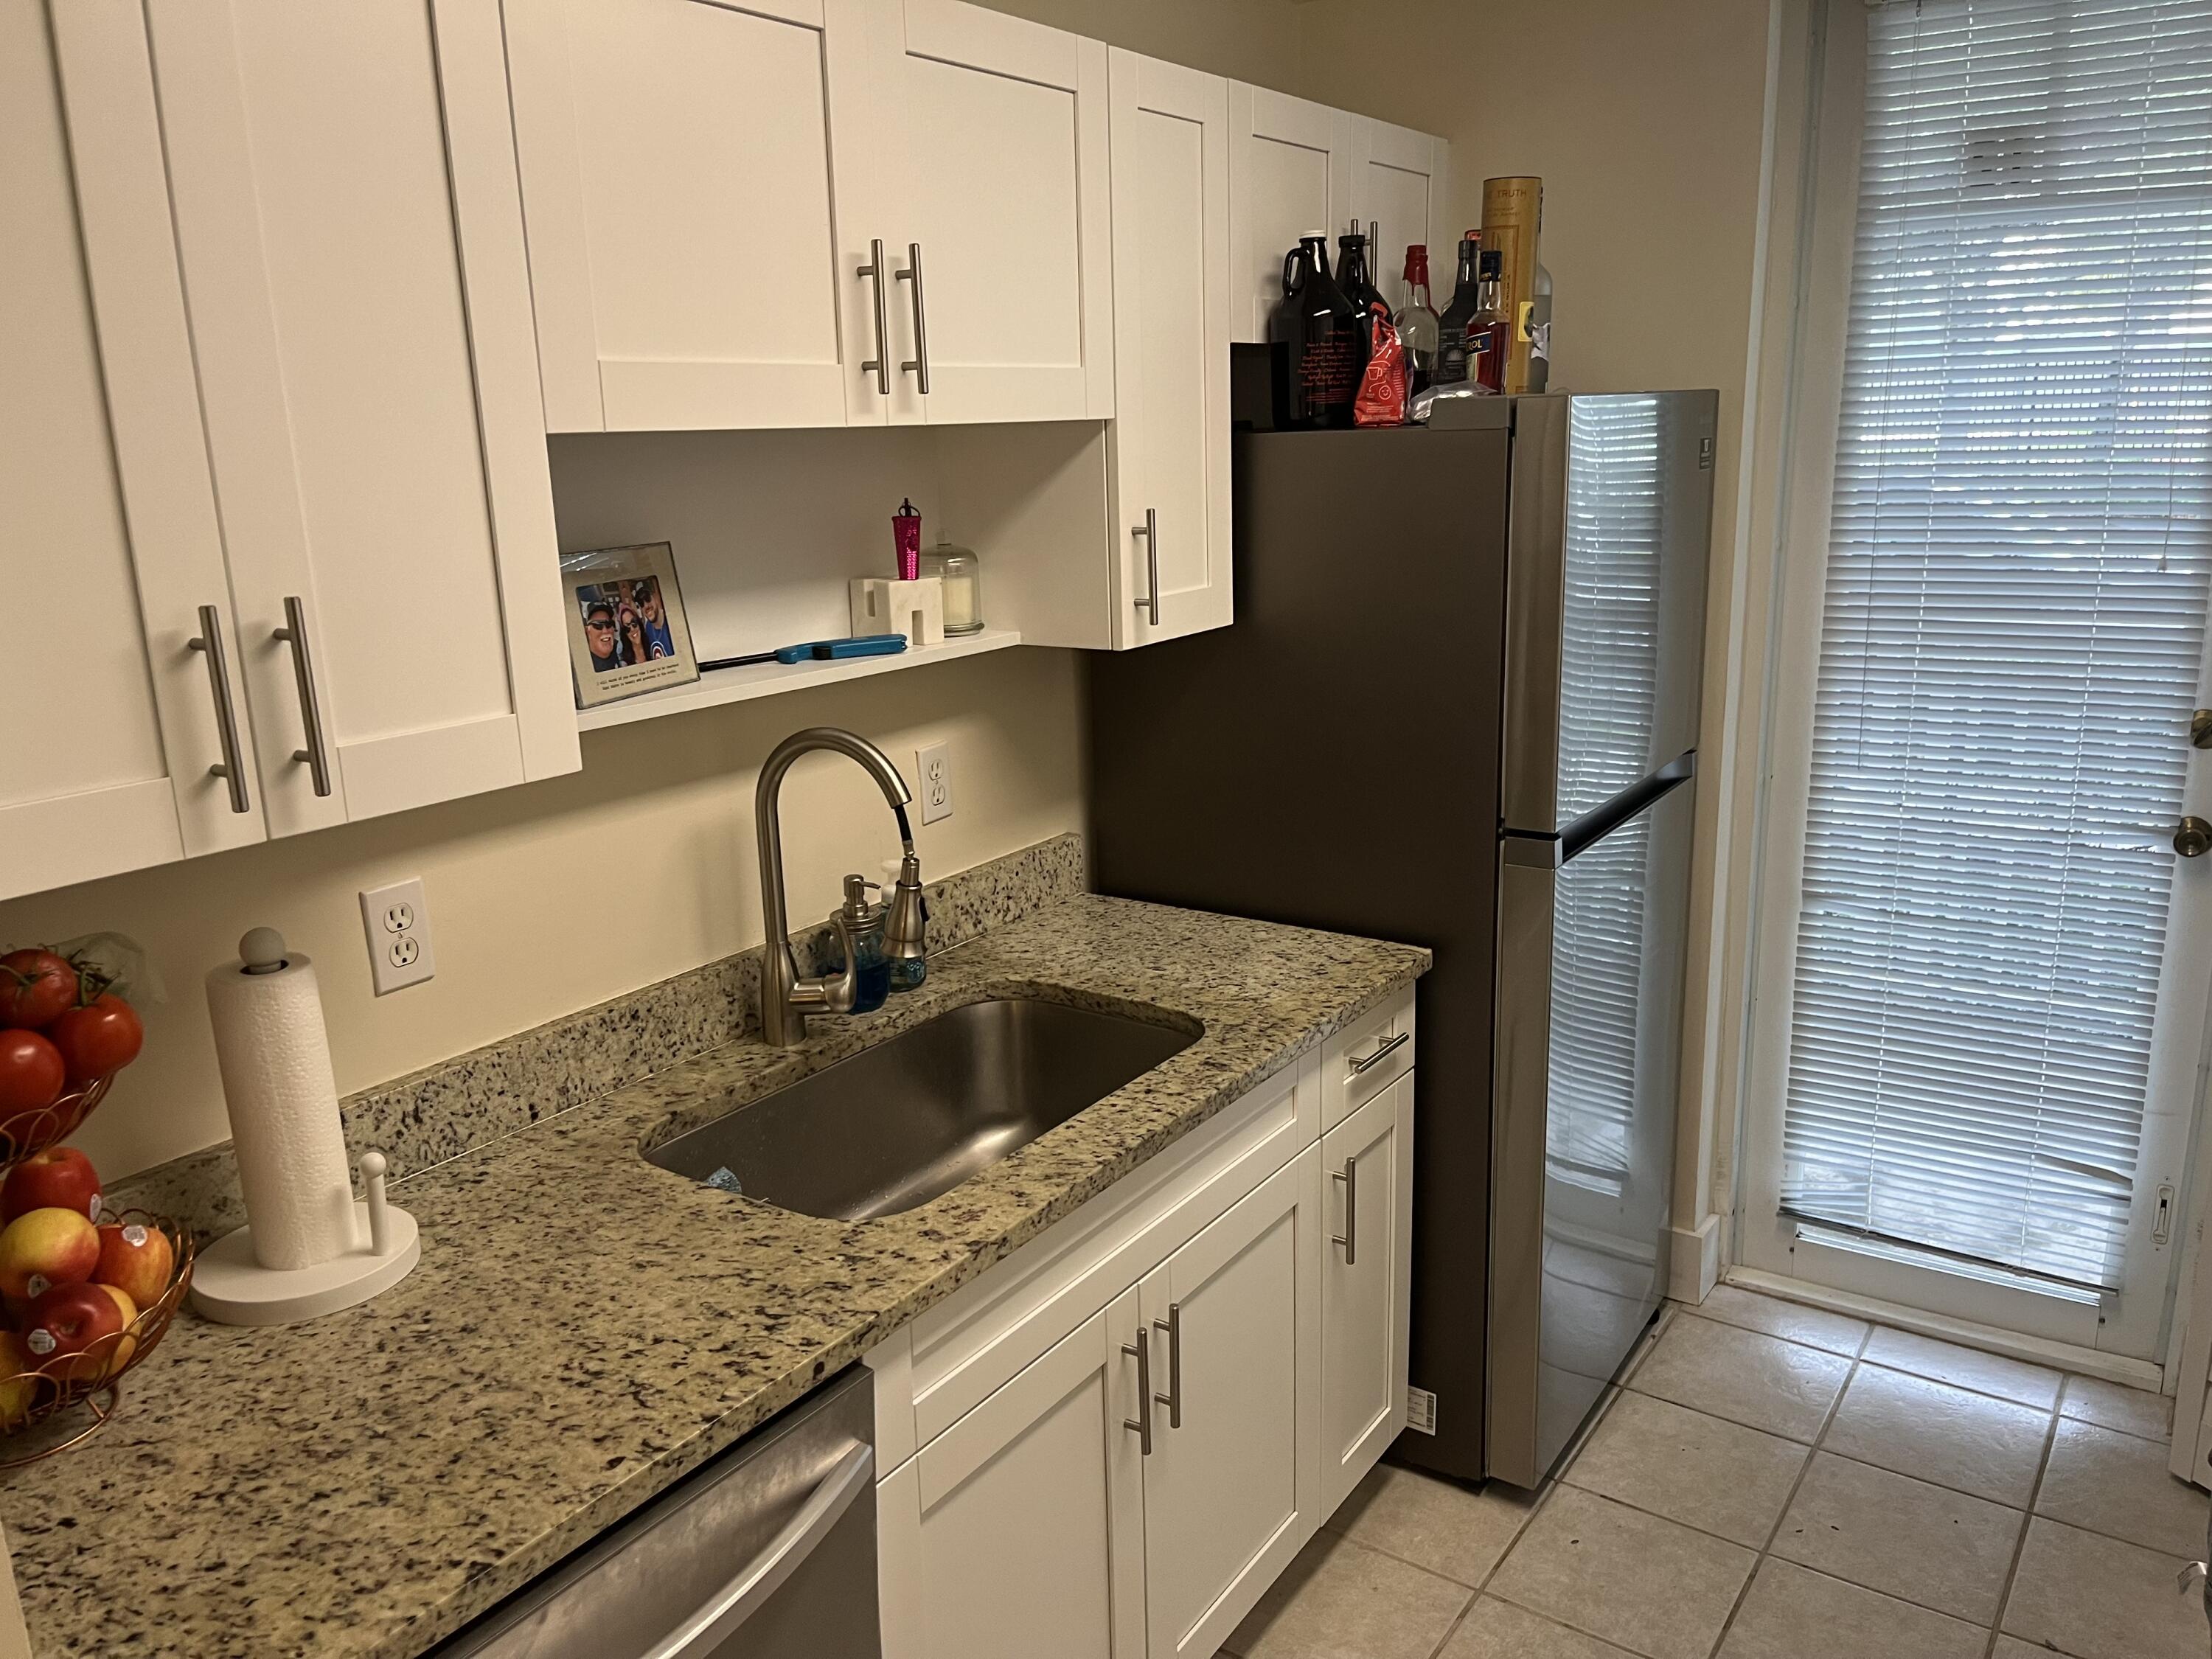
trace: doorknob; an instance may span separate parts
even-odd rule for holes
[[[2212,849],[2212,822],[2200,817],[2185,816],[2179,822],[2172,839],[2173,849],[2183,858],[2197,858]]]

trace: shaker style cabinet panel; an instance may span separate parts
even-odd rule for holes
[[[85,5],[55,8],[51,42],[46,9],[29,0],[10,0],[0,15],[0,567],[17,602],[20,640],[8,702],[6,762],[0,770],[0,899],[258,840],[264,836],[240,690],[215,683],[208,654],[187,644],[204,635],[201,608],[210,607],[216,643],[228,654],[237,649],[167,205],[158,118],[142,27],[133,8]],[[228,754],[241,768],[239,794],[212,772]],[[56,54],[72,81],[66,112],[57,85]]]
[[[1152,1406],[1154,1451],[1144,1466],[1146,1582],[1152,1659],[1211,1656],[1316,1528],[1323,1514],[1318,1471],[1321,1298],[1317,1276],[1322,1203],[1319,1147],[1312,1146],[1183,1247],[1143,1283],[1144,1311],[1152,1328],[1154,1388],[1169,1400]]]
[[[1109,435],[1109,491],[1118,506],[1113,646],[1138,646],[1230,623],[1232,618],[1229,377],[1230,264],[1228,83],[1218,78],[1116,49],[1109,54],[1116,411]]]
[[[175,224],[237,624],[235,675],[248,699],[272,835],[354,820],[574,769],[578,764],[501,40],[495,14],[467,0],[149,0],[146,7]]]
[[[1344,229],[1351,213],[1355,130],[1361,118],[1267,89],[1230,83],[1231,228],[1231,338],[1241,343],[1266,343],[1270,314],[1282,296],[1284,258],[1302,235],[1328,234],[1334,270],[1335,235]]]
[[[743,9],[708,0],[506,0],[504,9],[548,431],[819,427],[884,420],[888,402],[860,363],[872,356],[872,295],[836,222],[860,207],[841,191],[833,137],[835,100],[858,88],[831,51],[823,0],[753,0]]]
[[[957,0],[845,0],[836,13],[865,17],[878,79],[864,112],[839,106],[841,156],[860,155],[871,209],[866,235],[886,237],[893,271],[889,298],[894,373],[892,419],[955,422],[1101,418],[1113,414],[1106,46],[1102,44]]]
[[[1322,1271],[1322,1333],[1321,1510],[1325,1515],[1340,1503],[1405,1426],[1409,1334],[1413,1077],[1405,1073],[1327,1135],[1321,1145],[1328,1231]]]
[[[1126,1425],[1139,1409],[1136,1364],[1124,1350],[1139,1328],[1139,1297],[1133,1288],[1024,1369],[878,1485],[879,1583],[885,1659],[1140,1659],[1145,1655],[1142,1451],[1138,1432]]]
[[[1378,289],[1395,308],[1405,303],[1404,259],[1407,244],[1425,243],[1429,250],[1432,281],[1449,284],[1459,228],[1446,222],[1449,145],[1442,139],[1363,116],[1353,120],[1350,204],[1347,216],[1371,234],[1370,264]],[[1349,227],[1338,223],[1331,234]]]

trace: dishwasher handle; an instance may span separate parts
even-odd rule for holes
[[[763,1551],[745,1565],[645,1656],[642,1659],[702,1659],[763,1605],[824,1540],[872,1480],[875,1454],[868,1444],[855,1444],[844,1455],[815,1489],[801,1509]]]

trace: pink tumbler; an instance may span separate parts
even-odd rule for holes
[[[921,516],[907,498],[892,518],[892,522],[898,580],[910,581],[918,580],[921,529]]]

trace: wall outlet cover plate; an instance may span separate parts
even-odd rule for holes
[[[949,745],[941,742],[916,750],[917,795],[921,807],[921,822],[926,825],[951,816],[954,809],[950,776]]]
[[[417,878],[359,893],[375,994],[381,996],[434,977],[435,963],[423,883]]]

